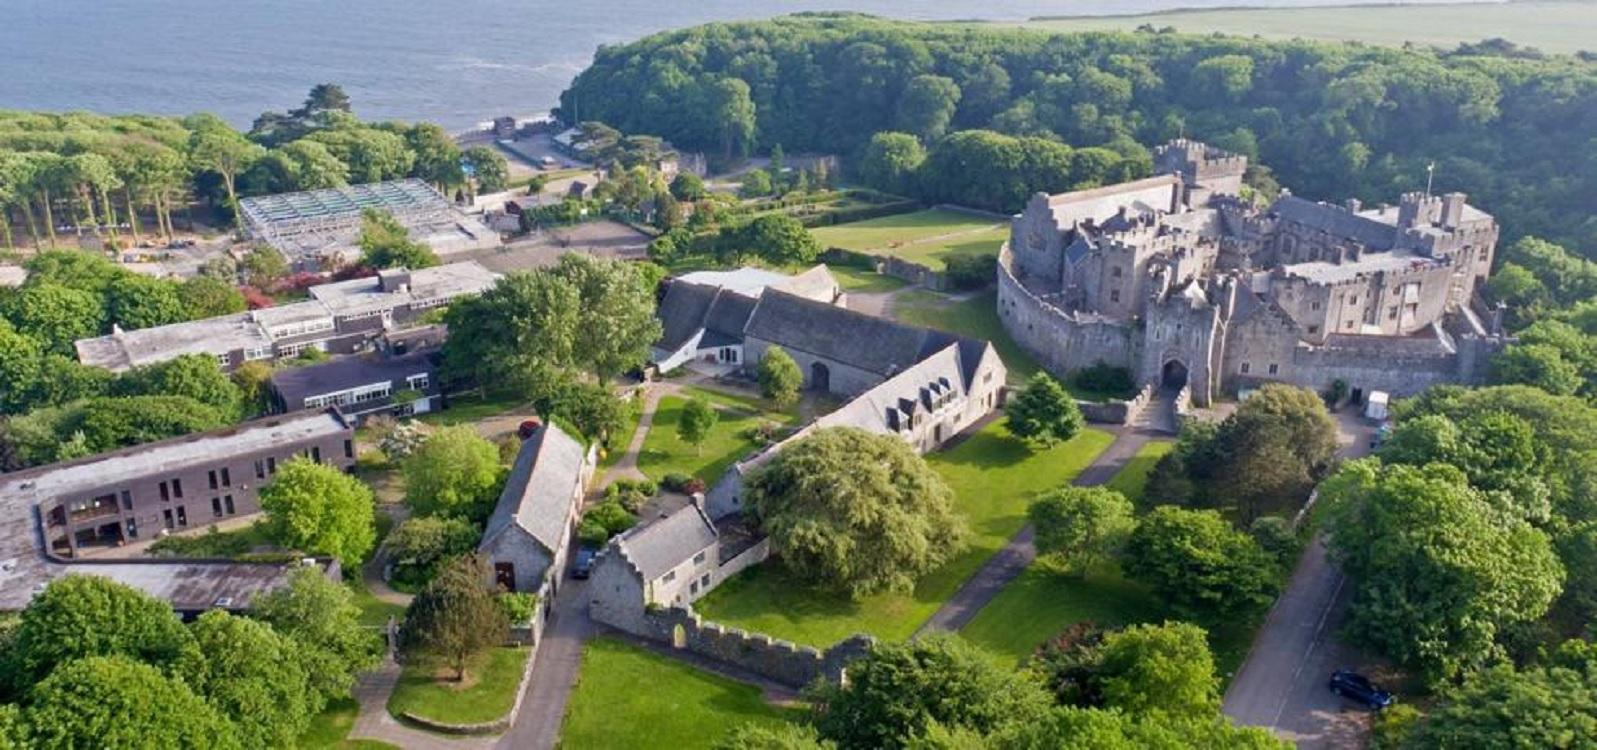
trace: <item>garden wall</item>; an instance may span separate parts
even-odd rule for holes
[[[835,682],[839,681],[848,662],[865,655],[875,644],[874,638],[862,635],[852,636],[823,651],[817,649],[703,620],[701,616],[686,607],[653,608],[645,614],[646,631],[634,634],[701,656],[741,668],[793,688],[802,688],[819,679]]]

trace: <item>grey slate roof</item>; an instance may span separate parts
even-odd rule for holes
[[[713,523],[696,504],[691,504],[658,519],[633,528],[616,538],[616,542],[646,582],[655,579],[716,543],[717,534]]]
[[[914,327],[770,289],[762,296],[745,330],[746,334],[786,348],[805,352],[879,375],[888,376],[912,366],[939,350],[960,341],[960,337],[934,330]]]
[[[677,351],[698,332],[704,329],[711,344],[740,342],[745,326],[758,300],[728,289],[674,279],[668,284],[665,295],[658,306],[657,315],[662,322],[663,334],[657,347],[670,351]],[[720,335],[712,338],[711,333]]]
[[[1327,232],[1332,235],[1352,239],[1372,249],[1383,250],[1392,248],[1396,237],[1396,230],[1393,226],[1352,213],[1340,207],[1310,201],[1294,196],[1284,196],[1271,205],[1270,211],[1284,220]]]
[[[583,445],[552,423],[547,423],[522,444],[495,509],[487,522],[480,547],[486,547],[495,537],[513,527],[522,529],[552,554],[565,542],[567,523],[575,504],[581,501],[580,485],[584,477],[588,453]]]
[[[270,379],[272,386],[290,410],[301,409],[305,398],[349,389],[374,383],[401,380],[413,375],[434,373],[436,350],[420,350],[402,356],[386,358],[343,357],[319,364],[275,370]],[[437,393],[436,378],[429,378],[428,393]]]

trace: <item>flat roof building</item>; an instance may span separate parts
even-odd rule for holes
[[[413,326],[430,310],[490,288],[500,277],[473,260],[416,270],[390,269],[373,276],[310,287],[311,300],[224,316],[129,331],[116,330],[110,335],[78,340],[75,345],[80,362],[118,372],[134,367],[158,363],[188,354],[209,354],[228,371],[248,361],[291,358],[310,347],[337,353],[353,353],[384,333]]]
[[[347,469],[354,461],[353,427],[334,410],[260,419],[218,430],[179,437],[0,476],[0,611],[22,609],[47,582],[71,572],[105,576],[165,599],[184,612],[215,607],[243,609],[254,595],[275,585],[287,574],[283,565],[208,560],[84,559],[85,553],[191,529],[259,512],[258,493],[283,463],[298,456]]]

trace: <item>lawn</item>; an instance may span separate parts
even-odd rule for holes
[[[371,740],[351,740],[346,738],[352,727],[359,710],[358,704],[352,697],[334,701],[323,712],[312,718],[311,725],[299,739],[297,745],[300,750],[384,750],[397,747],[387,743]]]
[[[822,245],[861,252],[894,256],[938,270],[944,269],[948,258],[958,255],[997,255],[1000,246],[1009,234],[1008,221],[940,209],[934,209],[818,228],[811,231]]]
[[[891,309],[893,317],[907,323],[946,331],[970,337],[991,341],[1008,367],[1012,383],[1023,382],[1041,369],[1037,361],[1018,346],[1003,329],[997,311],[996,290],[989,289],[962,301],[944,295],[922,290],[912,290],[897,296]]]
[[[686,388],[681,396],[672,395],[661,398],[638,459],[639,469],[656,482],[673,473],[693,475],[711,485],[734,463],[753,452],[757,445],[750,432],[765,422],[785,427],[795,419],[791,414],[772,410],[754,400],[697,388]],[[719,421],[699,447],[687,444],[676,432],[682,412],[689,398],[704,397],[719,413]]]
[[[628,749],[645,747],[678,748],[708,748],[735,727],[748,722],[777,725],[797,717],[797,710],[777,708],[764,702],[760,689],[705,672],[610,638],[599,638],[585,645],[578,681],[570,699],[562,729],[560,746],[572,750]]]
[[[415,418],[424,423],[435,426],[447,426],[475,422],[527,407],[525,400],[517,396],[505,394],[487,396],[473,395],[449,399],[447,409],[420,415]]]
[[[1174,618],[1145,587],[1124,578],[1112,562],[1098,566],[1084,577],[1065,575],[1051,560],[1039,559],[988,603],[960,633],[970,641],[1013,663],[1025,659],[1044,641],[1073,624],[1089,620],[1104,626],[1119,626]],[[1218,674],[1227,682],[1243,660],[1257,623],[1244,621],[1213,630],[1209,636]],[[1169,440],[1146,443],[1106,485],[1138,501],[1154,463],[1174,446]]]
[[[891,292],[906,286],[907,282],[889,275],[877,273],[873,270],[854,266],[840,265],[828,265],[828,269],[845,292],[869,294]]]
[[[345,581],[352,594],[353,601],[361,609],[360,624],[371,627],[384,627],[390,617],[401,618],[406,608],[402,605],[379,600],[366,588],[362,580]]]
[[[1114,477],[1105,485],[1109,488],[1118,491],[1139,507],[1144,507],[1144,492],[1148,479],[1148,475],[1160,459],[1174,448],[1174,441],[1150,441],[1142,446],[1138,451]]]
[[[956,509],[965,517],[971,533],[969,549],[922,580],[912,594],[879,594],[858,600],[820,593],[802,583],[790,580],[786,572],[774,563],[759,566],[722,585],[694,606],[709,619],[822,648],[861,631],[890,641],[908,638],[983,564],[1025,525],[1025,509],[1034,493],[1067,484],[1113,441],[1109,433],[1091,429],[1054,448],[1035,452],[1007,434],[996,421],[948,451],[928,456],[928,461],[954,489]]]
[[[460,688],[450,681],[435,679],[436,668],[409,663],[403,668],[400,679],[387,704],[388,712],[397,717],[406,711],[436,721],[460,724],[489,722],[506,715],[513,705],[529,652],[528,648],[495,648],[475,660],[468,669],[467,686]]]
[[[1462,43],[1497,37],[1557,54],[1597,49],[1591,30],[1597,23],[1597,6],[1579,2],[1532,1],[1528,2],[1446,4],[1442,5],[1402,4],[1326,7],[1185,10],[1141,15],[1036,19],[1025,25],[1053,31],[1130,30],[1147,24],[1159,28],[1171,26],[1182,32],[1208,34],[1213,32],[1278,39],[1299,38],[1336,41],[1358,41],[1396,47],[1408,42],[1451,49]]]

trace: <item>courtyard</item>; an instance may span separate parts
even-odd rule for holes
[[[699,387],[685,387],[679,393],[661,397],[638,459],[638,469],[650,478],[659,481],[669,474],[683,474],[701,479],[711,485],[731,466],[754,451],[760,444],[760,430],[765,429],[778,436],[797,419],[792,412],[779,411],[755,399],[736,396]],[[684,406],[693,398],[705,398],[719,415],[719,420],[699,446],[688,444],[677,432]]]

